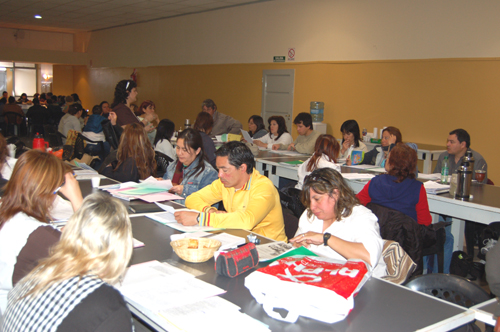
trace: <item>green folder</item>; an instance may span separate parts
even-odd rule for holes
[[[301,247],[296,248],[288,251],[279,256],[275,257],[275,258],[265,262],[266,263],[270,263],[280,259],[292,256],[319,256],[302,245]]]
[[[300,165],[304,163],[305,162],[301,160],[298,160],[294,161],[285,161],[281,163],[292,165]]]

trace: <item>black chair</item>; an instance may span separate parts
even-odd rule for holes
[[[282,204],[282,210],[285,227],[285,233],[288,239],[290,239],[294,237],[297,231],[299,222],[299,218],[297,218],[293,212],[287,208]]]
[[[408,281],[405,286],[415,291],[421,292],[467,308],[469,308],[490,299],[491,297],[484,289],[469,280],[459,276],[448,274],[429,274],[417,276]],[[473,322],[454,331],[481,331]]]
[[[161,177],[165,174],[170,163],[173,162],[173,159],[161,152],[157,151],[155,151],[155,157],[157,165],[157,171],[156,175],[157,177]]]
[[[119,140],[114,130],[113,126],[109,120],[103,120],[101,124],[102,126],[106,141],[109,143],[112,148],[116,150],[117,149],[119,144]]]
[[[7,112],[3,114],[5,118],[6,132],[7,135],[11,127],[13,130],[13,135],[16,136],[20,136],[20,134],[23,123],[25,123],[25,117],[15,112]],[[18,119],[22,119],[21,123],[19,125],[18,123]]]
[[[45,134],[45,139],[49,142],[49,146],[53,148],[62,146],[63,145],[62,138],[67,138],[59,132],[57,126],[55,125],[45,124],[47,125],[43,125],[44,130]]]

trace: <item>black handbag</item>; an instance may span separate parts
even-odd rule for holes
[[[228,252],[222,252],[217,258],[215,265],[215,269],[218,274],[224,276],[232,278],[249,270],[258,265],[259,261],[258,253],[254,243],[249,243],[239,248]]]

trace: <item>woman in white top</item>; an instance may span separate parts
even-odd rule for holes
[[[280,144],[283,144],[287,146],[293,142],[292,136],[288,133],[286,125],[285,120],[282,116],[272,116],[268,119],[269,127],[269,135],[266,135],[252,142],[260,147],[275,150],[279,149]]]
[[[354,120],[346,120],[342,125],[340,129],[343,137],[341,148],[339,156],[339,159],[347,159],[350,155],[353,150],[355,150],[367,152],[368,150],[365,144],[361,140],[360,135],[360,131],[358,123]]]
[[[156,150],[168,156],[173,160],[177,159],[176,158],[176,154],[175,150],[170,141],[175,131],[175,125],[170,119],[164,119],[160,121],[156,130],[156,135],[154,141],[155,152]]]
[[[324,134],[326,135],[320,135],[316,141],[313,155],[302,164],[299,166],[298,173],[298,182],[295,188],[301,190],[304,182],[304,178],[313,171],[320,168],[332,168],[341,173],[341,168],[339,164],[336,164],[337,157],[339,153],[340,146],[337,140],[331,135]]]
[[[307,208],[300,218],[297,233],[290,241],[296,247],[305,246],[320,256],[327,257],[343,261],[354,259],[362,260],[372,267],[373,275],[379,277],[386,275],[386,266],[382,256],[383,242],[381,237],[377,218],[370,210],[359,204],[358,200],[343,178],[341,174],[329,167],[316,170],[305,178],[302,194],[302,199]]]

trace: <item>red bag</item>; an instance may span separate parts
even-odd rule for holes
[[[295,256],[282,259],[254,272],[245,278],[245,285],[257,301],[262,304],[265,311],[271,317],[289,322],[295,322],[300,315],[329,323],[334,323],[345,318],[354,306],[354,297],[371,275],[371,268],[364,262],[360,260],[350,260],[344,262],[318,257],[299,257]],[[283,319],[279,313],[275,312],[273,308],[280,308],[288,310],[288,315]]]

